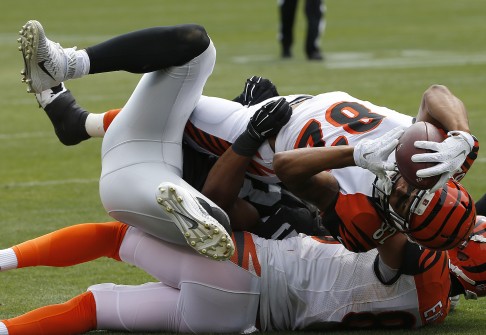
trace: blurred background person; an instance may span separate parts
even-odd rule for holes
[[[323,55],[320,49],[320,39],[325,27],[325,15],[326,9],[324,0],[305,0],[305,13],[307,21],[307,28],[305,44],[305,51],[308,59],[320,61],[324,59]],[[295,15],[297,10],[298,0],[278,0],[280,20],[278,37],[282,48],[282,58],[292,58],[292,53],[291,49],[293,42],[293,29],[295,21]]]

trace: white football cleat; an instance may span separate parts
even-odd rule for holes
[[[50,88],[58,85],[62,82],[72,77],[75,71],[75,65],[77,60],[75,52],[76,48],[63,49],[58,43],[55,43],[46,38],[43,27],[38,21],[30,20],[19,30],[20,37],[18,41],[20,45],[19,49],[22,53],[24,64],[24,69],[21,73],[23,82],[27,84],[29,93],[39,93]]]
[[[213,217],[207,212],[196,197],[182,187],[168,182],[160,183],[156,198],[158,204],[162,206],[167,215],[174,219],[173,221],[182,233],[188,244],[199,253],[214,260],[228,260],[233,254],[235,249],[233,241],[230,235],[224,227]]]

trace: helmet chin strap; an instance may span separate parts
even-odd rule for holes
[[[449,259],[449,267],[452,272],[458,277],[462,278],[465,281],[472,285],[475,285],[476,283],[475,281],[466,276],[460,268],[452,264]],[[464,297],[465,295],[465,299],[471,299],[476,300],[477,298],[477,294],[471,291],[467,290],[465,290]]]
[[[476,283],[476,282],[465,275],[461,269],[450,262],[449,263],[449,267],[453,273],[457,276],[461,278],[467,282],[472,285],[475,285]]]

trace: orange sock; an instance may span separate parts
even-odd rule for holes
[[[105,131],[105,133],[116,116],[122,110],[120,109],[113,109],[108,111],[104,114],[103,121],[103,126]]]
[[[8,329],[9,335],[30,335],[34,334],[38,335],[73,334],[81,334],[96,329],[97,322],[96,315],[96,304],[92,292],[86,292],[62,304],[51,305],[42,307],[22,315],[14,318],[2,321]]]
[[[124,236],[128,227],[127,225],[119,222],[108,222],[104,223],[88,223],[80,224],[64,228],[17,245],[12,248],[17,256],[18,264],[18,268],[33,266],[50,266],[61,267],[74,265],[93,260],[102,257],[109,257],[119,261],[119,249]]]

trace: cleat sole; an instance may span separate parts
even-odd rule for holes
[[[28,21],[22,28],[19,32],[20,38],[17,39],[18,43],[20,43],[19,49],[22,53],[24,64],[24,68],[21,72],[22,78],[22,82],[28,85],[27,92],[30,93],[35,93],[32,84],[32,68],[30,63],[33,62],[37,65],[37,50],[39,33],[38,32],[38,28],[33,21]]]
[[[182,233],[188,244],[200,254],[211,259],[222,261],[227,260],[233,255],[235,248],[232,239],[226,231],[217,220],[210,216],[194,196],[181,187],[173,185],[169,183],[163,183],[158,189],[158,193],[156,197],[157,202]]]

